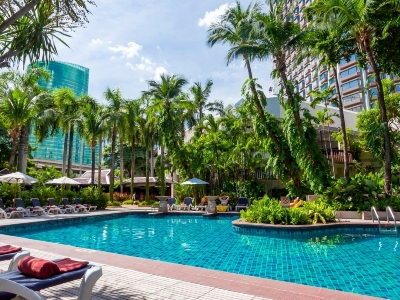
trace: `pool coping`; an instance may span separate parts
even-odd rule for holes
[[[255,296],[279,300],[308,300],[313,299],[317,300],[330,299],[345,300],[349,299],[356,300],[379,299],[379,298],[346,292],[311,286],[269,279],[255,277],[183,265],[112,253],[96,250],[81,248],[73,246],[59,244],[0,234],[0,240],[4,243],[8,243],[26,248],[53,253],[61,256],[72,257],[83,260],[87,260],[93,263],[108,265],[125,269],[129,269],[145,273],[212,287]]]
[[[4,234],[0,234],[0,239],[2,242],[52,253],[67,257],[72,256],[76,258],[93,262],[165,277],[208,286],[241,293],[278,300],[307,299],[380,299],[374,297],[317,287],[275,280],[213,270],[136,257],[96,250],[88,249],[12,236]],[[279,225],[257,224],[234,221],[232,223],[238,222],[240,225],[265,228],[289,228],[290,225]],[[112,211],[105,215],[138,214],[149,213],[143,210],[141,211]],[[21,225],[28,225],[31,223],[36,223],[53,221],[62,221],[63,218],[51,219],[37,219],[31,218],[29,222],[25,222]],[[67,217],[65,219],[73,220],[93,216],[98,216],[101,214],[91,215],[87,214]],[[188,213],[174,212],[173,215],[198,215],[198,213]],[[366,223],[358,223],[348,222],[345,224],[366,225]],[[0,228],[6,226],[16,226],[16,224],[3,224]],[[306,225],[315,228],[322,227],[319,225]]]

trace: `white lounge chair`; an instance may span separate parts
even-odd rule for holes
[[[2,199],[0,199],[0,219],[3,218],[8,219],[6,218],[17,217],[24,217],[24,212],[19,210],[11,210],[7,211],[7,209],[5,209]]]
[[[77,270],[53,276],[47,279],[38,279],[23,275],[17,271],[6,272],[0,274],[0,298],[5,300],[14,299],[44,300],[39,294],[35,292],[43,289],[67,282],[68,282],[68,277],[72,277],[69,281],[76,280],[76,273],[81,271]],[[99,266],[91,266],[84,274],[81,280],[81,283],[77,300],[90,300],[93,288],[98,279],[102,276],[102,268]],[[6,294],[1,292],[11,293],[22,297],[12,298],[15,296],[10,297]],[[15,272],[19,273],[14,276],[11,272]],[[30,288],[28,288],[24,285],[28,283]]]

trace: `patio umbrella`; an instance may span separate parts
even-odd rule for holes
[[[21,184],[23,183],[28,184],[36,183],[38,180],[32,177],[20,172],[16,172],[12,173],[0,176],[0,182],[12,183]],[[17,191],[15,188],[14,198],[16,198],[16,195]]]
[[[196,195],[196,185],[202,185],[209,184],[209,183],[197,178],[192,178],[180,184],[185,185],[193,185],[194,187],[194,195]],[[195,196],[195,201],[197,205],[197,200]]]
[[[67,185],[78,185],[81,183],[79,182],[74,180],[68,177],[64,176],[59,178],[58,178],[47,181],[46,184],[57,185],[61,185],[61,196],[63,196],[64,186]]]
[[[64,184],[71,185],[77,185],[81,184],[79,182],[72,179],[68,177],[64,176],[64,177],[53,179],[46,182],[46,184],[61,184],[66,185]]]
[[[209,183],[197,178],[192,178],[180,184],[187,185],[200,185],[209,184]]]

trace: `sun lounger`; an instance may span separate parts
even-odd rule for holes
[[[5,246],[0,246],[0,261],[11,260],[7,271],[11,271],[17,269],[18,262],[23,258],[31,254],[30,253],[29,251],[23,251],[21,247],[14,247],[10,245],[3,245]]]
[[[63,214],[67,212],[67,209],[60,208],[62,207],[57,206],[54,198],[48,198],[47,200],[48,204],[47,208],[48,212],[50,212],[56,210],[57,212],[57,214]],[[69,212],[73,212],[73,209],[69,209],[68,208]]]
[[[93,206],[90,204],[82,204],[79,198],[74,198],[74,204],[79,206],[80,205],[86,207],[87,210],[89,211],[93,210],[93,211],[97,209],[97,206]]]
[[[14,208],[10,208],[6,209],[4,206],[2,199],[0,199],[0,219],[3,218],[8,219],[6,218],[17,217],[24,217],[24,212],[20,210],[18,210]]]
[[[75,206],[71,205],[68,198],[62,198],[63,207],[64,209],[69,208],[67,209],[72,209],[74,213],[75,213],[79,212],[75,209]]]
[[[102,274],[102,270],[100,266],[89,265],[80,269],[64,273],[54,275],[45,279],[40,279],[24,275],[18,270],[2,273],[0,275],[0,299],[5,300],[13,299],[15,295],[19,295],[28,299],[43,299],[41,298],[28,298],[38,294],[30,292],[37,292],[44,289],[82,278],[79,293],[78,300],[89,300],[91,296],[93,287]]]
[[[177,207],[175,203],[176,201],[176,199],[174,198],[169,198],[167,201],[168,210],[172,210],[171,211],[175,208]]]
[[[190,197],[186,197],[181,205],[179,206],[178,207],[179,210],[188,210],[188,211],[192,209],[192,203],[193,199]]]
[[[42,212],[39,212],[43,215],[48,214],[48,210],[47,212],[42,206],[41,208],[41,204],[38,198],[31,198],[30,201],[31,199],[32,208],[37,210]]]
[[[24,213],[24,216],[30,217],[31,216],[35,216],[39,215],[40,212],[36,210],[32,209],[31,211],[29,208],[29,210],[25,208],[25,205],[22,199],[20,198],[16,198],[13,200],[14,206],[14,208],[18,211],[20,211]]]
[[[238,203],[235,208],[236,212],[237,211],[241,209],[247,209],[248,207],[248,201],[246,197],[239,197],[238,199]]]

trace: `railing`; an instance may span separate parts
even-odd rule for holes
[[[342,150],[335,150],[325,149],[327,150],[323,150],[326,158],[330,160],[332,155],[333,157],[334,162],[344,163],[344,151]],[[348,151],[348,162],[351,163],[353,162],[353,157],[352,153]]]
[[[394,222],[394,228],[397,233],[397,227],[396,220],[393,213],[392,208],[389,206],[386,207],[387,222],[389,223],[389,212]]]
[[[371,214],[372,222],[374,222],[374,216],[375,216],[378,222],[379,232],[381,232],[381,226],[379,216],[377,212],[375,207],[373,205],[371,208]]]

